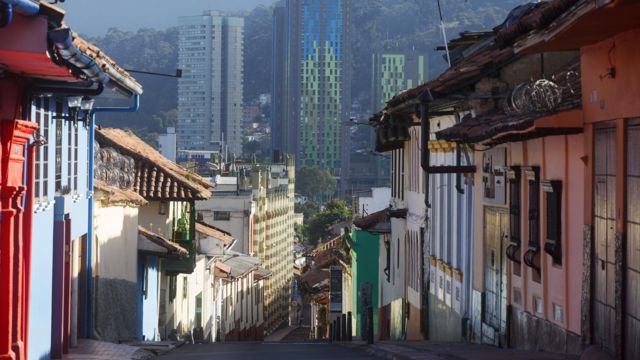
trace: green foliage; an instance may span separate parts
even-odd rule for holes
[[[296,223],[294,225],[294,232],[296,237],[300,243],[305,243],[306,241],[305,235],[304,232],[304,225]]]
[[[122,31],[118,29],[112,28],[103,36],[88,39],[111,57],[123,68],[165,73],[175,73],[177,65],[177,43],[178,35],[177,28],[169,28],[165,30],[145,29],[140,29],[136,32]],[[176,125],[177,117],[177,79],[131,73],[144,86],[144,92],[141,97],[140,108],[137,113],[107,114],[97,117],[98,124],[105,127],[129,128],[151,145],[156,146],[158,134],[164,133],[167,127]],[[128,103],[117,102],[113,100],[102,100],[101,105],[113,106],[128,105]]]
[[[296,192],[308,197],[317,199],[318,198],[328,197],[334,194],[336,190],[337,182],[335,178],[330,174],[328,170],[325,170],[314,167],[301,167],[296,169]]]
[[[348,220],[352,218],[352,213],[350,208],[344,200],[338,199],[334,199],[326,202],[322,210],[311,218],[305,228],[305,236],[309,241],[311,243],[316,244],[320,239],[325,239],[330,235],[327,230],[328,227],[337,223]]]
[[[254,155],[257,162],[268,162],[270,159],[270,145],[267,138],[260,141],[256,140],[246,141],[243,142],[243,157],[246,159],[252,159]]]
[[[313,200],[309,200],[304,203],[298,203],[294,205],[294,211],[297,213],[301,213],[304,215],[304,219],[305,223],[314,216],[319,213],[321,209],[319,204]]]

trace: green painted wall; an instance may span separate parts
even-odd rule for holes
[[[354,320],[356,325],[355,336],[361,336],[360,331],[361,316],[363,311],[359,297],[359,290],[362,283],[369,282],[372,284],[372,295],[374,323],[374,336],[377,336],[378,328],[378,311],[379,301],[378,297],[379,291],[378,265],[379,253],[379,235],[362,230],[354,230],[352,234],[353,247],[352,248],[352,292],[353,309],[355,309]]]

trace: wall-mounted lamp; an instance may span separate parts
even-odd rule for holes
[[[91,111],[96,100],[87,96],[73,96],[67,98],[67,103],[69,110],[69,115],[68,120],[73,121],[76,126],[79,120],[85,123],[85,126],[89,121]]]

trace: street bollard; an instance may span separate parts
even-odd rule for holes
[[[341,331],[341,341],[346,341],[348,340],[347,335],[347,325],[346,314],[343,313],[341,316],[341,326],[342,324]]]
[[[372,344],[374,343],[374,339],[373,318],[373,308],[368,306],[367,311],[367,344]]]
[[[334,322],[330,322],[329,325],[329,333],[328,335],[329,343],[331,343],[333,342],[334,330]]]
[[[347,314],[347,341],[352,341],[352,312],[349,311]]]
[[[335,339],[337,342],[341,341],[341,317],[339,316],[337,316],[335,322],[336,320],[335,331],[335,335],[336,333]]]

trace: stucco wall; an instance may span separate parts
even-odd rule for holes
[[[94,227],[95,243],[94,262],[95,330],[95,336],[100,339],[114,342],[134,339],[138,336],[136,323],[137,305],[137,268],[138,208],[115,206],[105,207],[97,200],[94,209]]]

